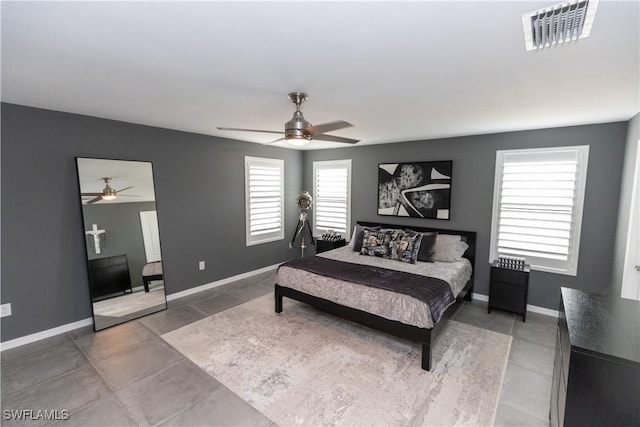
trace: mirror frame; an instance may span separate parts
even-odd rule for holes
[[[85,160],[111,161],[122,162],[148,164],[151,170],[151,177],[153,189],[153,201],[155,205],[155,209],[157,214],[157,198],[155,188],[155,179],[152,162],[148,160],[138,160],[90,157],[85,157],[75,156],[76,175],[78,186],[78,196],[83,232],[83,239],[87,277],[87,286],[89,290],[90,299],[94,331],[96,332],[120,325],[139,318],[162,311],[167,310],[166,284],[164,263],[163,266],[163,307],[152,311],[147,311],[155,306],[153,305],[145,309],[135,311],[124,316],[121,322],[112,323],[102,327],[98,327],[96,320],[95,304],[94,291],[91,285],[91,272],[89,246],[87,239],[86,231],[88,226],[85,222],[84,204],[82,197],[82,187],[80,169],[81,171],[80,161]],[[160,222],[157,218],[158,226],[158,234],[160,257],[162,263],[164,259],[162,253],[162,246],[159,234],[160,226]],[[127,271],[128,269],[130,262],[127,258]],[[121,296],[131,295],[128,292]],[[103,300],[110,299],[105,297]],[[131,270],[129,274],[131,279]],[[158,303],[157,307],[161,307]]]

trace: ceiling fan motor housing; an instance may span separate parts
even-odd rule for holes
[[[306,121],[300,109],[301,105],[308,99],[308,95],[300,92],[293,92],[288,95],[289,100],[295,105],[296,109],[292,118],[292,119],[285,123],[285,139],[303,139],[311,140],[312,136],[309,132],[305,131],[305,129],[312,126],[310,122]]]
[[[310,140],[312,135],[304,129],[312,126],[311,123],[305,120],[301,111],[296,111],[291,119],[285,125],[285,139],[298,139],[305,138]]]

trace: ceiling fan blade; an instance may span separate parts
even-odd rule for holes
[[[100,196],[102,195],[98,196],[86,202],[88,204],[92,204],[98,201],[102,200],[102,196]]]
[[[218,127],[216,128],[220,130],[239,131],[255,132],[268,133],[282,134],[285,132],[281,131],[262,130],[252,129],[236,128],[222,127]]]
[[[283,141],[285,140],[284,136],[283,138],[280,138],[273,141],[268,142],[267,144],[273,144],[278,142]]]
[[[119,193],[128,189],[133,188],[133,186],[129,186],[119,190],[116,190],[116,193]]]
[[[329,132],[353,126],[353,125],[347,122],[343,121],[335,121],[305,128],[305,130],[311,133],[315,139],[315,135]]]
[[[81,193],[82,196],[100,196],[103,194],[100,192],[97,192],[93,193]]]
[[[313,135],[313,140],[319,140],[336,142],[354,144],[359,142],[359,140],[342,137],[330,135],[322,134],[318,135]]]

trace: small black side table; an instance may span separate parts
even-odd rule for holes
[[[316,239],[316,253],[320,253],[341,247],[346,245],[346,240],[344,238],[336,240],[330,240]]]
[[[526,319],[526,313],[528,290],[530,267],[527,263],[523,269],[512,269],[504,267],[500,267],[497,262],[492,262],[490,272],[490,283],[488,313],[494,308],[522,315],[524,323]]]

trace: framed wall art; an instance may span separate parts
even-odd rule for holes
[[[388,163],[378,164],[378,215],[401,216],[446,220],[450,219],[450,201],[451,189],[452,161],[438,161],[434,162]]]

